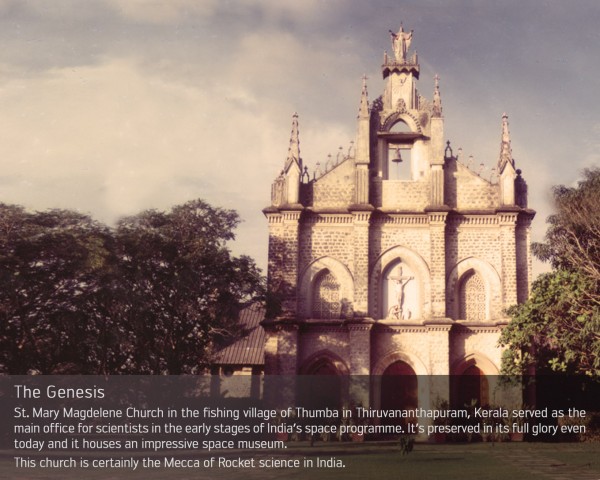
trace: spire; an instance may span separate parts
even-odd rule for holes
[[[509,163],[514,167],[514,161],[512,157],[512,153],[509,130],[508,129],[508,116],[505,112],[502,117],[502,133],[501,148],[500,157],[498,163],[498,172],[500,173],[504,170],[505,166]]]
[[[433,116],[438,117],[442,117],[442,111],[441,98],[439,86],[439,77],[436,73],[435,77],[435,87],[433,97]]]
[[[359,111],[359,118],[364,118],[369,116],[368,92],[367,89],[367,75],[362,76],[363,82],[361,96]]]
[[[293,113],[292,127],[287,158],[283,169],[272,185],[272,206],[279,207],[283,205],[295,205],[299,204],[300,196],[300,186],[302,171],[302,161],[300,157],[298,121],[298,113]]]
[[[358,164],[368,164],[369,160],[370,132],[370,121],[367,86],[367,76],[363,75],[362,89],[360,101],[358,120],[358,124],[356,144],[356,153],[355,157]]]
[[[287,173],[293,163],[296,163],[301,170],[301,164],[299,142],[298,115],[295,111],[293,116],[291,133],[287,159],[285,165],[284,171]]]

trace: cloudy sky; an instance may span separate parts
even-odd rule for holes
[[[458,0],[431,1],[288,0],[0,0],[0,201],[39,210],[58,207],[81,210],[106,223],[148,208],[166,209],[199,196],[217,206],[237,209],[243,219],[233,251],[252,255],[263,268],[266,263],[267,226],[260,210],[270,202],[270,184],[286,158],[292,113],[299,112],[301,155],[310,168],[354,139],[362,74],[367,74],[370,99],[382,94],[381,63],[384,49],[390,51],[388,29],[397,30],[401,22],[415,32],[412,47],[418,51],[421,65],[420,93],[431,98],[434,74],[439,73],[447,139],[489,169],[495,165],[499,152],[502,112],[508,112],[514,157],[530,187],[530,206],[538,211],[533,239],[543,238],[545,218],[551,212],[550,187],[556,184],[575,184],[583,168],[600,165],[600,94],[600,5],[597,1],[521,0],[494,2]]]

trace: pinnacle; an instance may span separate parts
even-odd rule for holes
[[[510,135],[508,127],[508,116],[505,111],[502,116],[502,128],[501,149],[500,156],[498,164],[498,172],[502,172],[507,163],[509,163],[514,166],[514,161],[512,157],[512,153]]]

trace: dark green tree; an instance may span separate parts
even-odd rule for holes
[[[0,368],[11,373],[22,374],[34,371],[41,373],[94,373],[97,368],[95,356],[94,322],[90,321],[92,298],[99,285],[101,274],[110,256],[110,234],[107,228],[76,212],[57,210],[30,214],[20,207],[1,204],[0,212]]]
[[[544,243],[533,244],[534,254],[540,259],[551,262],[553,271],[543,275],[534,282],[530,298],[526,303],[508,309],[513,321],[503,331],[500,343],[509,347],[504,353],[503,367],[504,373],[527,373],[531,366],[540,371],[553,371],[584,374],[600,378],[600,168],[584,171],[584,177],[577,187],[558,186],[554,188],[556,213],[548,218],[549,226]]]
[[[233,256],[227,246],[239,221],[236,212],[212,207],[199,199],[174,208],[169,212],[147,211],[121,221],[114,230],[75,212],[59,210],[30,214],[18,206],[0,205],[0,372],[15,374],[35,372],[46,374],[56,373],[111,374],[119,373],[156,374],[198,373],[210,363],[211,349],[216,342],[237,331],[236,323],[240,309],[249,303],[263,298],[263,279],[251,258]]]
[[[262,295],[262,280],[258,269],[248,256],[234,257],[227,247],[227,242],[234,239],[233,231],[239,222],[239,217],[234,211],[214,208],[199,199],[174,208],[168,213],[149,211],[120,221],[116,234],[119,246],[121,281],[127,295],[126,303],[127,321],[131,329],[133,343],[128,346],[131,353],[125,368],[127,372],[165,374],[197,373],[209,364],[211,346],[222,337],[235,332],[238,315],[242,308]]]

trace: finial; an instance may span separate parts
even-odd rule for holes
[[[514,161],[512,157],[512,153],[510,135],[508,127],[508,115],[505,113],[503,113],[502,118],[502,129],[501,146],[501,150],[499,159],[498,164],[498,172],[501,173],[504,169],[507,163],[509,163],[514,166]]]
[[[369,116],[368,92],[367,89],[367,77],[365,73],[362,78],[362,88],[360,104],[359,111],[359,117],[365,118]]]
[[[450,141],[449,140],[446,142],[445,155],[444,153],[445,158],[452,158],[453,154],[453,153],[452,149],[450,145]]]
[[[496,167],[493,167],[490,172],[489,182],[492,183],[493,183],[496,176]]]
[[[299,143],[298,113],[294,111],[292,122],[292,127],[288,152],[285,168],[286,172],[290,165],[295,162],[300,166],[301,165]]]
[[[434,117],[441,117],[442,113],[441,97],[439,87],[439,75],[436,74],[434,78],[435,84],[433,99],[433,112],[432,112]]]
[[[310,176],[308,172],[308,168],[309,167],[305,166],[302,174],[301,181],[303,184],[309,183],[310,179]]]

